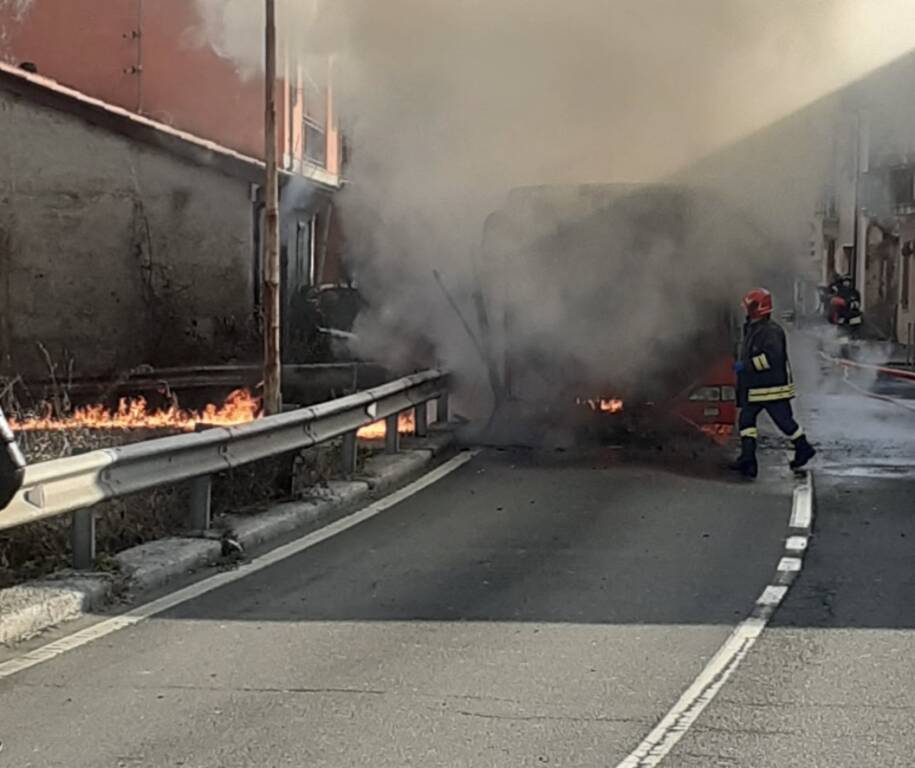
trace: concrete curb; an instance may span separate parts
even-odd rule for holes
[[[226,514],[221,520],[233,534],[233,538],[248,550],[307,527],[317,525],[342,512],[349,507],[367,497],[369,493],[369,485],[363,482],[332,481],[325,489],[321,489],[310,499],[278,505],[261,514],[249,517]]]
[[[374,457],[372,461],[367,463],[365,471],[356,478],[363,481],[371,491],[379,493],[387,490],[404,479],[419,472],[432,461],[433,452],[429,450],[418,450],[392,455],[381,455]]]
[[[100,606],[111,596],[112,580],[104,575],[86,575],[34,582],[0,590],[0,645],[9,645],[34,637],[50,627],[79,618],[84,614]]]
[[[153,541],[124,551],[115,556],[115,560],[119,563],[131,589],[139,591],[151,590],[162,586],[177,577],[196,570],[217,560],[222,555],[222,546],[220,541],[201,538],[179,538],[175,537]]]
[[[406,450],[394,455],[375,455],[368,459],[363,473],[355,481],[332,481],[305,500],[279,504],[256,516],[223,515],[219,520],[234,540],[247,550],[326,523],[343,516],[354,506],[417,475],[455,443],[453,433],[438,431],[426,440],[410,439],[408,445],[425,446],[420,449]],[[115,579],[106,574],[68,575],[0,590],[0,645],[8,646],[31,638],[53,627],[79,618],[103,605],[111,598]],[[120,564],[129,591],[134,594],[160,588],[180,577],[218,562],[224,554],[221,540],[202,538],[166,538],[141,545],[120,553],[114,559]]]

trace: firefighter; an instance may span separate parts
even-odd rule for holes
[[[21,486],[23,481],[25,469],[25,461],[12,432],[4,416],[2,409],[0,409],[0,510],[7,506]]]
[[[848,301],[855,299],[860,300],[860,295],[854,287],[851,275],[843,275],[836,281],[836,290],[837,294]]]
[[[795,451],[789,467],[798,471],[811,460],[816,452],[795,420],[790,401],[795,397],[796,391],[788,356],[785,332],[771,317],[773,306],[771,293],[767,289],[757,288],[750,291],[743,300],[746,317],[740,357],[735,366],[738,376],[739,427],[741,440],[741,454],[732,467],[748,478],[755,478],[758,473],[756,454],[758,436],[757,421],[761,412],[766,411],[779,429],[793,441]]]
[[[861,311],[861,297],[860,293],[854,286],[852,279],[850,275],[846,275],[842,277],[837,289],[838,295],[844,302],[840,315],[839,325],[848,326],[850,331],[857,331],[863,322]]]
[[[841,332],[846,335],[853,334],[861,330],[863,323],[863,318],[861,310],[861,298],[860,293],[854,286],[850,276],[843,276],[835,281],[832,288],[832,297],[830,302],[829,323],[839,326]]]

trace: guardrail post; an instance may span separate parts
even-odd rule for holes
[[[350,478],[356,473],[357,459],[357,432],[354,431],[343,434],[342,455],[342,473],[345,478]]]
[[[443,423],[447,424],[450,420],[450,398],[448,392],[444,392],[437,400],[436,415],[436,421],[439,423]]]
[[[90,570],[94,565],[96,557],[95,513],[92,508],[76,510],[72,515],[71,524],[71,538],[72,560],[73,567],[78,570]]]
[[[209,474],[192,479],[190,483],[190,501],[189,526],[191,531],[204,531],[209,529],[211,524],[211,502],[212,478]]]
[[[392,414],[386,418],[385,447],[386,454],[396,454],[400,448],[399,414]]]
[[[428,402],[423,402],[415,407],[414,422],[414,433],[416,437],[426,437],[428,434]]]

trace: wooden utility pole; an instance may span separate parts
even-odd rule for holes
[[[280,335],[280,265],[277,152],[276,121],[276,9],[275,0],[266,0],[265,120],[265,216],[263,312],[264,316],[264,410],[267,415],[280,413],[282,409]]]

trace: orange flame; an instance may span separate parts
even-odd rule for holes
[[[624,408],[624,402],[619,399],[601,399],[599,402],[599,409],[601,412],[618,413],[622,412]]]
[[[600,399],[588,399],[584,400],[577,398],[577,405],[586,404],[590,407],[592,411],[615,414],[624,411],[624,401],[616,398]]]
[[[733,425],[722,423],[711,423],[700,425],[699,428],[704,434],[720,445],[728,445],[734,431]]]
[[[363,427],[358,432],[359,439],[374,440],[384,439],[386,436],[386,422],[382,420]],[[414,414],[411,410],[400,414],[398,420],[398,431],[402,434],[413,434],[415,427],[415,423]]]
[[[261,401],[246,390],[234,390],[220,406],[209,404],[201,411],[185,411],[174,404],[166,409],[151,410],[145,398],[128,399],[122,398],[116,411],[112,412],[102,405],[91,405],[78,408],[70,415],[62,418],[54,418],[49,412],[42,416],[20,420],[10,419],[10,426],[15,431],[59,431],[83,429],[104,429],[108,430],[153,428],[158,429],[173,429],[191,432],[199,425],[216,426],[231,426],[251,422],[260,415]]]

